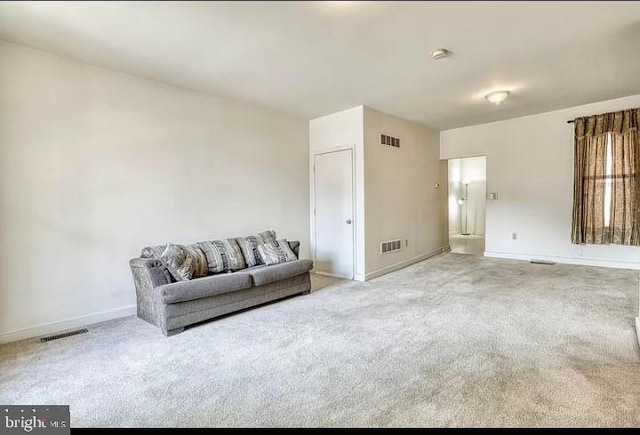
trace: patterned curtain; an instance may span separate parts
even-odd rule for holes
[[[613,180],[611,212],[611,242],[615,244],[640,246],[640,139],[638,127],[640,123],[640,109],[616,112],[612,133],[612,176]]]
[[[640,141],[638,127],[640,123],[640,108],[575,119],[574,164],[574,192],[572,230],[572,242],[576,244],[603,244],[640,245]],[[605,228],[605,197],[606,183],[610,180],[611,184],[610,224]],[[611,134],[612,158],[611,175],[606,174],[607,150],[607,135]]]

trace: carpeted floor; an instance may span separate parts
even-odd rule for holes
[[[395,427],[640,426],[640,354],[633,324],[638,305],[638,271],[559,265],[552,266],[447,253],[365,283],[314,277],[314,292],[192,327],[168,339],[154,327],[133,316],[92,326],[89,333],[44,343],[34,339],[0,346],[0,404],[70,404],[72,427],[291,427]]]

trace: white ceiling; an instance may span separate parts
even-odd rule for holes
[[[625,1],[617,2],[397,2],[357,1],[291,2],[26,2],[0,1],[0,38],[111,69],[282,110],[304,118],[315,118],[362,104],[441,129],[488,122],[640,93],[640,2]],[[512,91],[512,97],[498,107],[487,102],[482,95],[498,88]],[[437,62],[430,58],[431,51],[444,46],[455,54]]]

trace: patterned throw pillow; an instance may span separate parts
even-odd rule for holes
[[[269,230],[262,232],[258,233],[258,238],[264,243],[275,242],[276,240],[276,232],[273,230]]]
[[[242,237],[236,238],[236,240],[246,261],[247,267],[253,267],[262,263],[257,253],[257,246],[263,243],[261,239],[257,236],[248,236],[246,237]]]
[[[276,242],[276,234],[274,230],[268,230],[257,234],[257,236],[238,237],[236,240],[246,261],[248,267],[253,267],[257,265],[265,264],[261,259],[257,251],[258,245],[270,242]]]
[[[210,274],[215,274],[225,272],[231,272],[246,268],[247,266],[245,259],[239,246],[235,239],[226,239],[210,241],[198,242],[198,246],[203,250],[208,266],[208,270]]]
[[[274,241],[258,245],[257,250],[262,262],[267,265],[283,263],[296,260],[297,258],[295,254],[291,249],[285,238],[280,240]]]
[[[196,245],[178,245],[169,243],[164,246],[145,247],[140,255],[144,258],[154,258],[160,261],[173,277],[178,281],[186,281],[195,278],[199,278],[207,275],[208,270],[206,257],[200,248]]]

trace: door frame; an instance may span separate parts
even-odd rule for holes
[[[489,170],[488,172],[490,157],[488,154],[475,154],[471,155],[463,155],[455,157],[449,157],[444,159],[447,163],[447,209],[446,207],[447,215],[447,242],[448,250],[451,251],[450,239],[452,235],[460,235],[450,233],[450,214],[448,196],[449,198],[449,168],[451,160],[460,160],[484,157],[485,184],[484,201],[485,201],[484,220],[484,232],[483,236],[485,241],[485,248],[481,255],[482,257],[486,257],[487,249],[486,242],[488,238],[487,231],[488,233],[489,211],[490,203],[494,200],[490,200],[489,177]],[[462,231],[463,226],[461,221],[460,230]],[[460,215],[460,219],[462,219],[462,212]]]
[[[357,253],[356,234],[359,221],[357,214],[356,199],[357,201],[356,176],[356,148],[354,143],[348,145],[344,145],[314,150],[310,153],[310,172],[311,176],[310,189],[310,252],[314,265],[312,271],[313,273],[345,279],[346,278],[325,272],[317,271],[316,266],[316,239],[316,223],[315,212],[316,206],[315,185],[316,181],[315,176],[315,162],[316,156],[338,152],[347,150],[351,152],[352,190],[352,247],[353,255],[351,280],[354,280],[356,276],[358,251]]]

